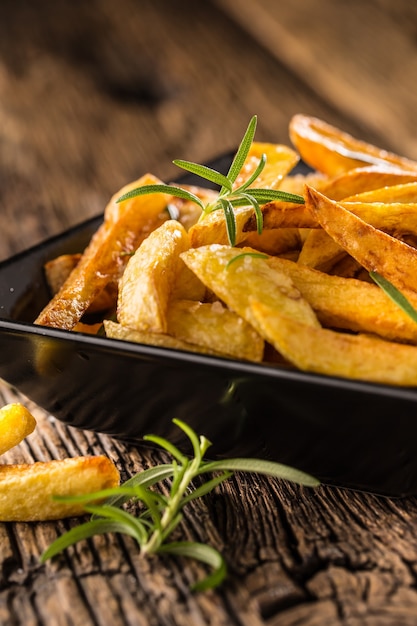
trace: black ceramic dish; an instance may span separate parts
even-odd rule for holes
[[[0,376],[65,423],[134,441],[151,432],[167,437],[179,445],[184,444],[180,431],[171,423],[174,417],[180,418],[213,441],[212,455],[217,456],[256,456],[286,463],[311,473],[326,483],[393,496],[417,494],[417,388],[400,388],[352,381],[294,371],[280,367],[252,364],[156,347],[152,347],[33,325],[32,321],[47,302],[49,295],[42,269],[45,261],[67,252],[82,251],[101,222],[102,217],[96,217],[0,264]],[[219,168],[228,163],[227,159],[214,163]]]

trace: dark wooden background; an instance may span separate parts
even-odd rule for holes
[[[288,142],[288,120],[297,112],[316,115],[378,145],[417,159],[417,129],[415,118],[417,95],[417,5],[406,0],[352,0],[346,3],[329,0],[217,0],[198,2],[191,0],[77,0],[1,0],[0,15],[0,260],[102,211],[111,194],[147,170],[168,181],[176,175],[173,157],[202,161],[235,147],[253,113],[259,115],[258,140]],[[213,494],[190,507],[181,530],[183,537],[210,541],[224,552],[230,571],[226,584],[217,591],[192,596],[188,585],[204,571],[193,563],[169,559],[141,560],[130,539],[101,537],[44,566],[39,565],[39,554],[69,523],[0,524],[0,625],[5,626],[109,626],[219,624],[286,626],[307,625],[396,626],[417,624],[417,498],[394,500],[325,487],[310,492],[279,481],[238,475]],[[38,430],[2,460],[8,463],[105,452],[118,464],[124,478],[161,458],[143,447],[132,448],[107,437],[67,428],[24,398],[38,420]],[[3,403],[22,398],[3,383],[0,388]]]

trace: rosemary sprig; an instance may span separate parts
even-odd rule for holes
[[[228,238],[230,245],[234,246],[236,241],[236,222],[234,208],[241,206],[252,206],[255,213],[258,233],[262,233],[263,225],[263,218],[261,205],[273,201],[293,202],[299,204],[304,203],[304,197],[275,189],[251,187],[265,167],[267,161],[266,154],[262,155],[257,166],[252,174],[243,184],[236,188],[233,187],[249,153],[254,138],[257,122],[257,117],[253,116],[226,175],[206,166],[183,160],[173,160],[175,165],[220,187],[218,195],[213,201],[205,203],[193,193],[178,186],[165,184],[147,185],[136,188],[118,198],[117,203],[142,195],[156,193],[165,193],[197,204],[202,210],[202,218],[215,210],[223,210],[225,217]]]
[[[85,512],[93,514],[90,520],[73,528],[58,538],[46,549],[41,558],[42,563],[75,543],[98,534],[114,532],[126,534],[134,538],[138,544],[142,555],[167,554],[191,557],[213,568],[210,574],[194,585],[194,589],[199,591],[218,586],[226,576],[226,566],[223,556],[212,546],[198,542],[180,541],[169,541],[169,537],[181,521],[183,508],[192,500],[206,495],[237,471],[265,474],[309,486],[318,486],[318,481],[310,475],[282,464],[256,459],[237,458],[214,461],[205,461],[204,456],[211,443],[206,437],[197,435],[186,423],[176,419],[174,423],[187,435],[192,445],[194,457],[190,458],[182,453],[177,447],[162,437],[149,435],[145,439],[165,449],[173,458],[172,463],[158,465],[135,475],[119,487],[77,497],[55,496],[58,501],[84,503]],[[161,481],[171,479],[168,496],[151,488]],[[140,513],[136,516],[122,507],[129,502],[140,502]],[[211,478],[194,489],[191,481],[204,474],[212,474]]]

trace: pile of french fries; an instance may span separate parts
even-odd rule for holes
[[[90,457],[84,456],[26,464],[0,464],[0,522],[49,520],[82,515],[84,511],[81,504],[54,500],[53,495],[64,496],[82,495],[117,486],[120,479],[118,470],[110,459],[102,455]],[[27,408],[19,403],[11,403],[0,408],[0,455],[13,448],[34,431],[36,427],[36,420]]]
[[[236,245],[229,246],[225,216],[221,210],[203,215],[198,205],[163,194],[143,195],[117,203],[119,196],[136,187],[159,182],[149,173],[116,193],[105,209],[104,221],[84,252],[51,260],[45,269],[54,296],[34,323],[82,332],[103,332],[111,338],[249,361],[280,364],[322,374],[396,385],[417,385],[417,324],[369,278],[373,271],[392,283],[417,309],[417,162],[379,149],[311,116],[295,115],[289,125],[290,146],[254,142],[235,186],[242,184],[255,169],[263,153],[268,163],[252,186],[280,189],[302,195],[305,201],[298,204],[275,201],[262,206],[263,230],[259,234],[252,206],[235,208]],[[312,170],[307,175],[291,174],[300,157]],[[192,192],[208,202],[215,192],[193,186]]]

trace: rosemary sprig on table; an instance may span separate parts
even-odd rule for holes
[[[275,189],[251,187],[263,170],[267,161],[266,154],[262,155],[257,166],[252,174],[243,184],[236,188],[233,186],[241,171],[249,152],[254,138],[257,122],[257,117],[253,116],[226,175],[206,166],[183,160],[173,160],[174,164],[183,169],[219,186],[220,187],[218,195],[214,200],[206,204],[192,192],[174,185],[159,184],[142,186],[132,190],[118,198],[117,203],[142,195],[156,193],[165,193],[197,204],[202,209],[202,217],[216,210],[223,210],[225,216],[228,239],[231,246],[235,245],[236,237],[236,222],[234,208],[241,206],[252,206],[256,216],[257,230],[260,235],[263,228],[263,218],[261,205],[273,201],[293,202],[299,204],[304,203],[304,197]]]
[[[282,464],[257,459],[239,458],[210,461],[204,460],[204,456],[211,443],[206,437],[197,435],[190,426],[177,419],[172,421],[190,438],[194,454],[193,459],[186,456],[174,445],[162,437],[149,435],[145,439],[165,449],[173,458],[172,463],[155,466],[136,474],[119,487],[77,497],[56,496],[60,501],[85,503],[85,512],[93,514],[90,520],[73,528],[55,540],[43,554],[41,558],[43,562],[75,543],[98,534],[113,532],[127,534],[137,541],[142,555],[167,554],[190,557],[209,565],[213,571],[206,577],[194,585],[194,589],[199,591],[218,586],[226,577],[226,564],[221,554],[212,546],[198,542],[180,541],[167,541],[182,519],[182,509],[191,501],[207,494],[237,471],[264,474],[293,481],[308,486],[318,486],[318,481],[310,475]],[[171,479],[168,496],[151,488],[164,479]],[[122,507],[129,501],[141,503],[140,513],[135,515]],[[213,474],[211,478],[194,489],[191,481],[204,474]]]

